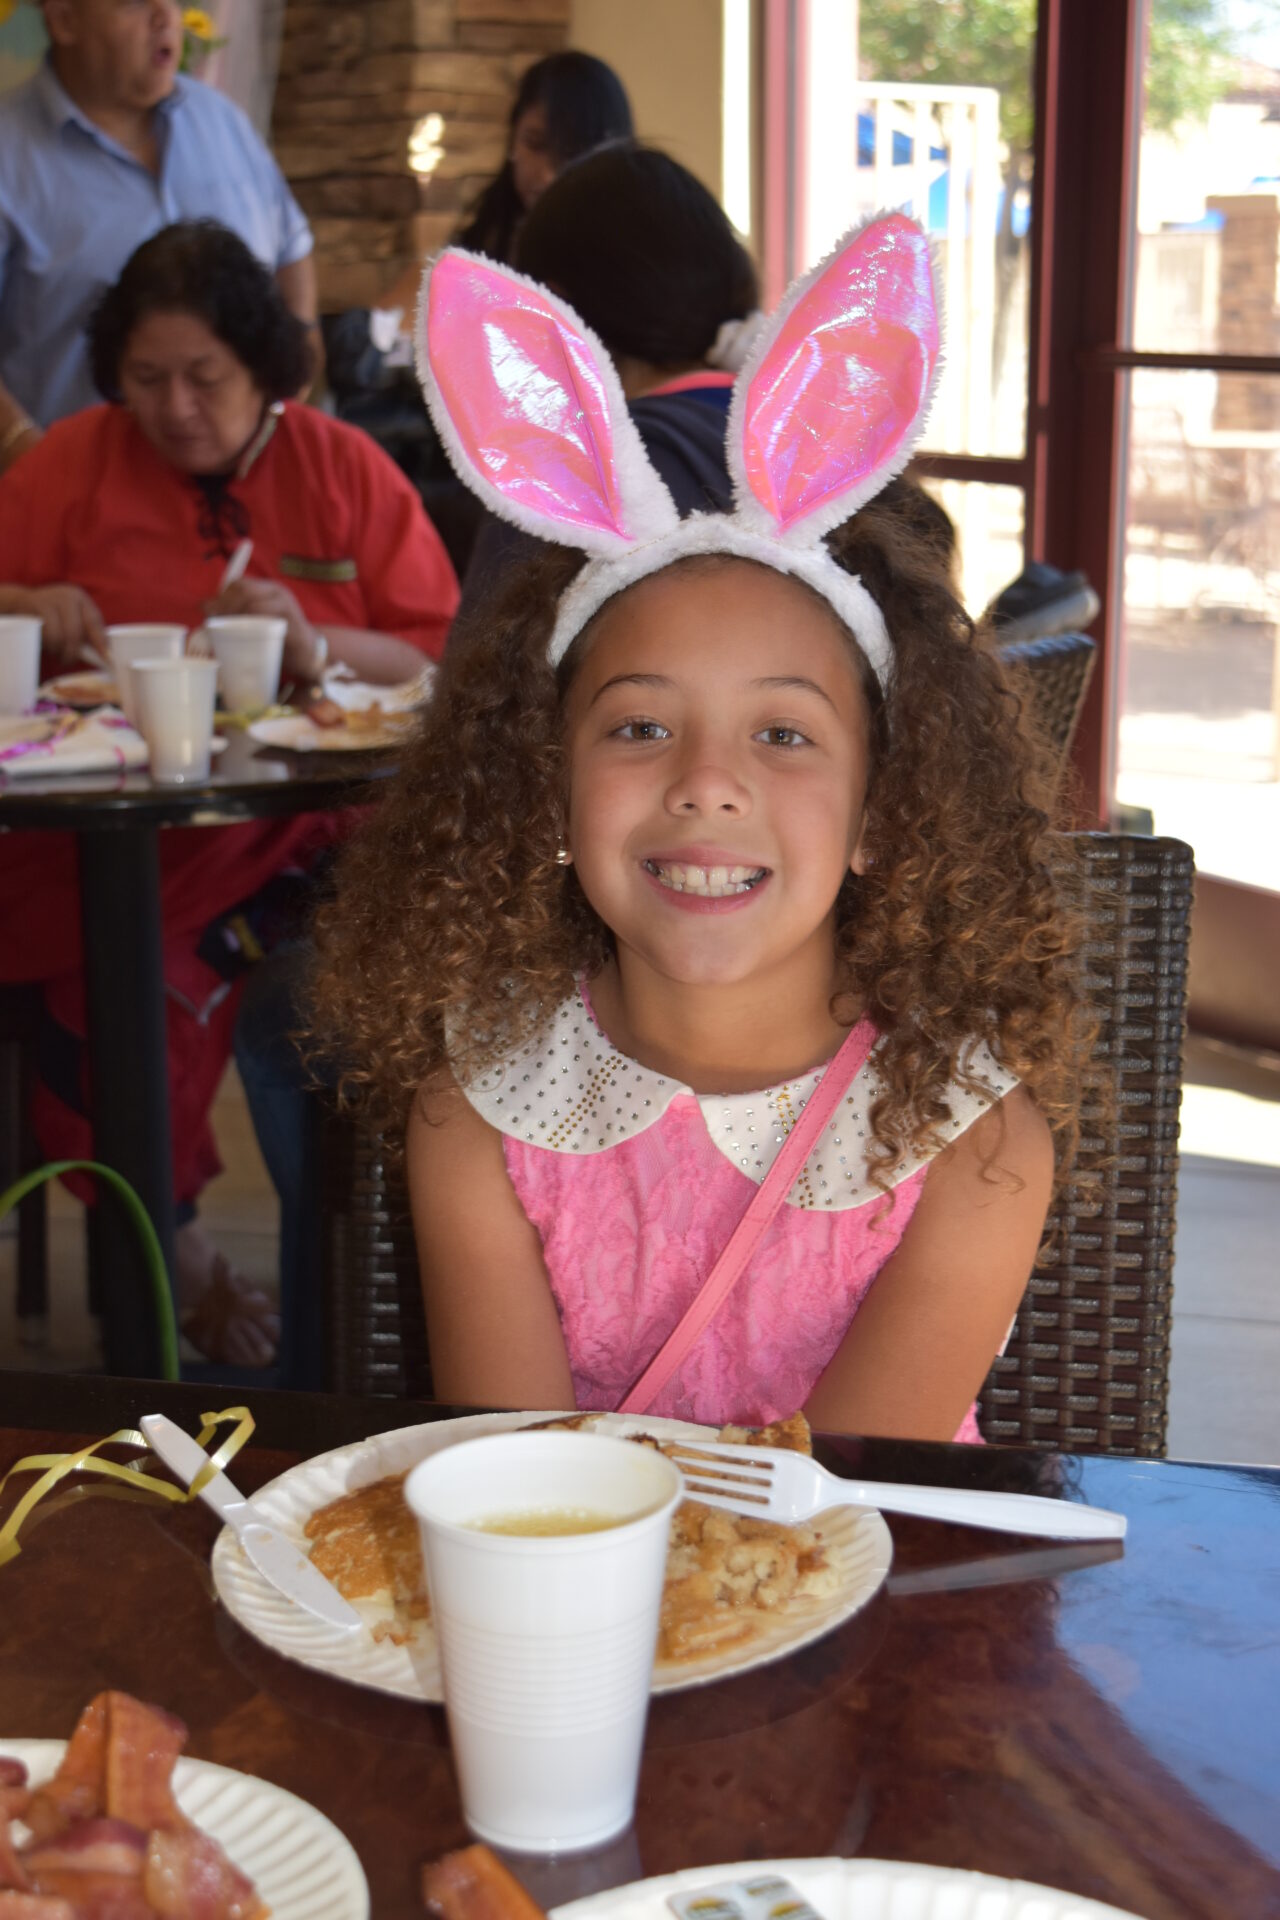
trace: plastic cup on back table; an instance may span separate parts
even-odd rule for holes
[[[681,1475],[660,1453],[627,1441],[572,1431],[492,1435],[443,1448],[411,1471],[405,1495],[421,1529],[433,1621],[440,1650],[446,1710],[466,1822],[480,1839],[517,1851],[548,1853],[598,1847],[625,1829],[632,1818],[652,1676],[671,1516],[682,1494]],[[599,1530],[535,1535],[484,1530],[484,1523],[539,1515],[545,1524],[568,1524],[572,1515],[594,1515]]]
[[[147,743],[151,778],[159,784],[195,783],[207,779],[210,771],[214,712],[219,668],[215,661],[181,658],[135,661],[131,669],[137,705],[137,725]]]
[[[231,713],[260,713],[274,702],[278,693],[287,623],[283,618],[244,616],[217,616],[205,620],[203,630],[220,668],[220,690],[224,707]]]
[[[108,647],[121,708],[132,725],[138,726],[138,711],[131,671],[134,663],[148,659],[179,659],[182,655],[187,631],[186,627],[170,624],[109,625],[107,632]]]
[[[28,711],[35,706],[38,690],[42,627],[41,619],[22,616],[0,617],[0,714],[17,715]]]

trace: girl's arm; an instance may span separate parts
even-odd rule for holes
[[[1049,1127],[1028,1093],[1019,1087],[988,1111],[932,1163],[914,1214],[896,1251],[884,1266],[804,1409],[814,1427],[872,1435],[952,1441],[989,1370],[1027,1285],[1042,1233],[1053,1184],[1053,1151]]]
[[[499,1133],[474,1110],[451,1079],[429,1092],[425,1114],[416,1100],[406,1137],[407,1174],[424,1291],[434,1394],[441,1402],[494,1408],[571,1410],[576,1404],[567,1353],[536,1230],[523,1212],[506,1171]]]

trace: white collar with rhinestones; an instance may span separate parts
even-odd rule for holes
[[[725,1157],[759,1185],[818,1083],[822,1069],[762,1091],[721,1095],[694,1095],[687,1085],[641,1065],[617,1049],[600,1029],[580,994],[572,995],[533,1039],[465,1087],[470,1104],[498,1131],[528,1145],[571,1155],[594,1155],[648,1130],[680,1096],[696,1098],[710,1137]],[[865,1164],[872,1106],[883,1090],[876,1075],[874,1050],[823,1132],[788,1198],[789,1205],[840,1212],[878,1197]],[[945,1139],[958,1138],[987,1107],[1018,1083],[980,1042],[973,1047],[968,1065],[984,1089],[974,1093],[953,1082],[949,1097],[952,1118],[940,1128]],[[908,1156],[888,1179],[897,1186],[924,1166],[929,1156]]]

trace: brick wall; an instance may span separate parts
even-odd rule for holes
[[[1208,196],[1206,209],[1221,214],[1218,352],[1274,355],[1280,351],[1280,196],[1270,191],[1238,196]],[[1274,378],[1233,375],[1219,379],[1213,426],[1222,429],[1273,430],[1280,422],[1280,396]]]
[[[567,44],[571,0],[287,0],[273,127],[274,151],[314,229],[322,311],[372,304],[427,252],[446,242],[461,213],[503,160],[508,113],[516,84],[531,60]],[[419,181],[408,167],[408,140],[419,119],[431,112],[443,116],[442,157],[429,181]]]

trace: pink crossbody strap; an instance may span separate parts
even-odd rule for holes
[[[865,1061],[877,1035],[871,1021],[863,1020],[854,1027],[829,1063],[801,1115],[694,1300],[659,1351],[619,1405],[618,1412],[646,1412],[701,1335],[748,1264],[758,1244],[796,1180],[818,1138]]]

